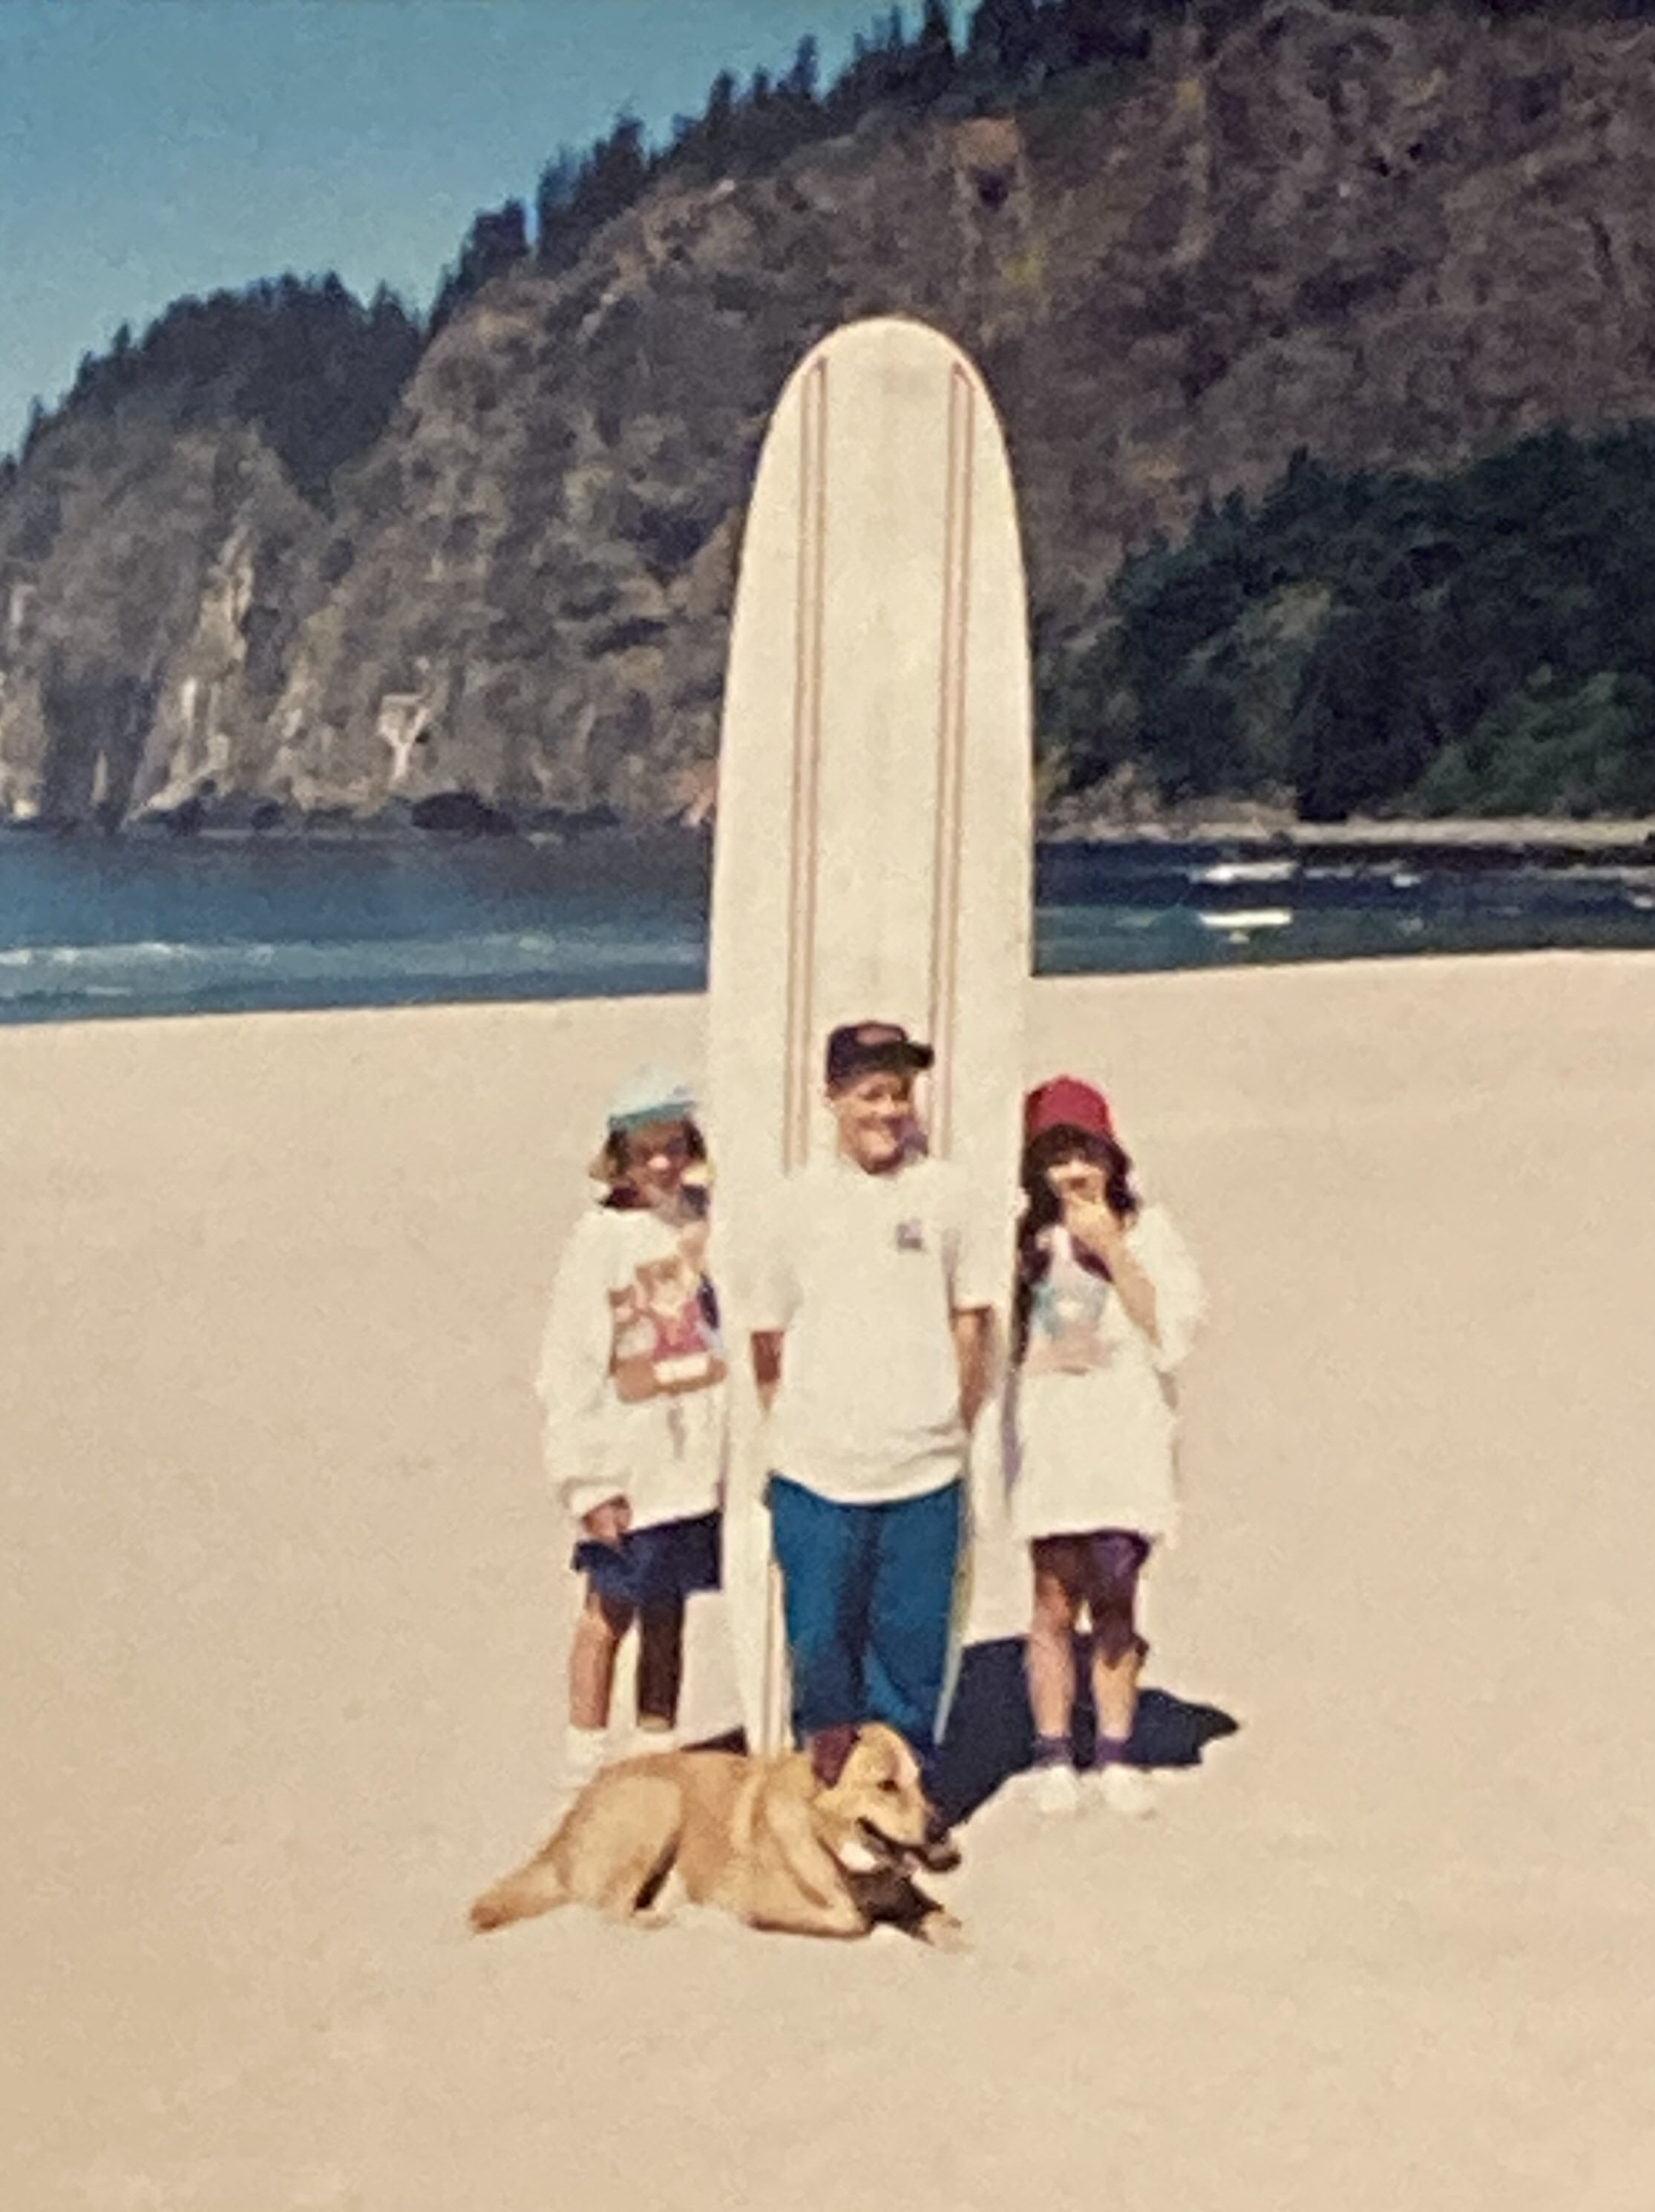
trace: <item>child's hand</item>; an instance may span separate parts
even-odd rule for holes
[[[692,1218],[685,1222],[679,1232],[679,1251],[687,1266],[698,1276],[705,1272],[711,1225],[705,1218]]]
[[[1105,1201],[1076,1200],[1065,1209],[1064,1223],[1071,1236],[1101,1259],[1112,1263],[1125,1246],[1125,1224]]]
[[[617,1497],[594,1509],[583,1516],[580,1526],[587,1540],[614,1548],[619,1547],[631,1524],[630,1505],[623,1497]]]
[[[1072,1235],[1098,1256],[1106,1260],[1120,1248],[1125,1224],[1108,1203],[1102,1170],[1088,1163],[1078,1161],[1064,1164],[1050,1170],[1051,1185],[1062,1203],[1064,1224]]]
[[[1047,1180],[1050,1187],[1066,1207],[1072,1201],[1082,1200],[1097,1204],[1105,1201],[1105,1185],[1103,1171],[1100,1167],[1082,1158],[1063,1161],[1047,1170]]]

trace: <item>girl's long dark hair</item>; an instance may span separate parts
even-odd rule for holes
[[[603,1208],[613,1210],[636,1210],[644,1203],[631,1183],[627,1133],[611,1128],[607,1134],[595,1165],[609,1188],[599,1202]],[[704,1165],[707,1158],[706,1142],[696,1121],[686,1118],[682,1122],[688,1161],[693,1165]]]
[[[1020,1364],[1027,1349],[1033,1293],[1051,1265],[1042,1234],[1061,1220],[1063,1206],[1046,1178],[1050,1169],[1079,1157],[1103,1170],[1106,1198],[1112,1210],[1125,1221],[1134,1219],[1140,1207],[1131,1181],[1132,1161],[1118,1142],[1063,1124],[1044,1131],[1024,1148],[1020,1178],[1026,1201],[1019,1228],[1012,1319],[1013,1358]],[[1083,1267],[1107,1279],[1109,1272],[1104,1262],[1076,1245],[1076,1258]]]

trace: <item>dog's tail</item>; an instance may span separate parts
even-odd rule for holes
[[[549,1846],[522,1867],[500,1880],[475,1900],[470,1910],[470,1923],[476,1932],[485,1932],[550,1911],[568,1901],[569,1893]]]

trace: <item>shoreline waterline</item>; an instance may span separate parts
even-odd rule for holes
[[[1340,821],[1309,822],[1282,810],[1243,803],[1234,814],[1193,806],[1141,817],[1095,813],[1059,804],[1044,811],[1035,830],[1035,848],[1070,843],[1108,847],[1222,844],[1309,848],[1362,847],[1467,849],[1479,847],[1602,851],[1622,848],[1655,861],[1655,816],[1631,817],[1348,817]],[[573,853],[621,848],[679,852],[711,849],[713,825],[711,814],[694,822],[549,822],[501,814],[469,828],[424,828],[399,817],[316,817],[262,825],[210,820],[183,829],[163,817],[108,829],[92,823],[14,817],[0,821],[0,854],[9,842],[80,842],[95,845],[409,846],[418,848],[509,840]]]
[[[316,844],[297,839],[0,840],[0,1026],[118,1018],[462,1002],[512,1003],[694,993],[705,986],[709,879],[706,840],[377,840]],[[1610,849],[1562,865],[1490,848],[1276,845],[1204,837],[1197,841],[1045,843],[1035,852],[1035,974],[1082,975],[1524,951],[1655,949],[1655,854],[1628,859]]]

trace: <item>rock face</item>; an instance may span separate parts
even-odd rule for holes
[[[335,486],[328,514],[305,501],[251,431],[167,433],[132,406],[112,422],[50,425],[0,501],[0,813],[127,822],[183,808],[239,821],[261,807],[370,816],[463,791],[520,818],[603,809],[628,819],[663,819],[705,803],[744,498],[767,413],[798,355],[838,322],[876,311],[914,313],[955,336],[981,363],[1006,418],[1020,490],[1039,635],[1070,642],[1090,634],[1124,553],[1184,527],[1203,497],[1264,490],[1299,447],[1342,464],[1445,465],[1554,420],[1582,428],[1655,412],[1655,27],[1346,14],[1282,0],[1207,54],[1170,35],[1124,91],[1077,76],[1003,119],[874,121],[755,181],[657,190],[557,277],[524,269],[492,285],[431,344],[385,435]]]

